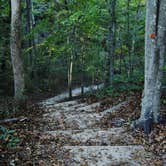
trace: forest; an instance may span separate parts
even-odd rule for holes
[[[166,0],[23,0],[0,0],[0,7],[0,165],[5,166],[145,166],[166,166],[166,66],[165,62],[166,56]]]

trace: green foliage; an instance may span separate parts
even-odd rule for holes
[[[122,84],[116,87],[109,86],[108,88],[105,88],[101,90],[98,90],[95,95],[97,98],[103,98],[107,96],[111,96],[115,97],[120,95],[121,93],[125,93],[132,94],[136,91],[144,89],[142,88],[144,87],[140,85],[130,84]]]
[[[116,77],[114,79],[114,84],[113,86],[109,86],[109,87],[98,90],[95,94],[96,97],[98,98],[102,98],[106,96],[117,96],[123,93],[126,93],[131,94],[136,92],[134,91],[142,91],[143,87],[142,79],[140,82],[139,78],[141,77],[140,75],[136,77],[135,77],[132,79],[130,79],[126,76],[116,75]],[[138,79],[138,83],[137,81]]]
[[[0,127],[0,142],[1,146],[10,148],[14,148],[19,144],[20,140],[17,136],[14,135],[16,135],[15,130],[10,130],[5,127],[1,126]]]
[[[106,61],[105,56],[107,52],[105,49],[104,41],[108,38],[111,18],[109,11],[109,1],[99,0],[73,0],[69,1],[57,0],[59,1],[51,0],[33,0],[33,7],[32,12],[35,23],[29,34],[26,31],[27,27],[26,8],[26,2],[22,1],[22,26],[23,52],[26,84],[27,91],[32,92],[38,90],[54,90],[61,87],[61,85],[66,86],[67,84],[67,76],[71,55],[74,54],[73,77],[74,81],[74,86],[82,83],[79,75],[83,74],[85,84],[89,84],[97,82],[102,82],[105,78],[105,67]],[[119,82],[127,84],[127,82],[141,82],[143,81],[144,47],[145,12],[145,0],[140,0],[130,1],[130,8],[128,12],[126,1],[119,0],[117,1],[116,14],[116,48],[114,58],[114,65],[115,71],[121,72],[115,75],[114,80],[115,86],[117,82]],[[0,38],[2,42],[0,44],[0,74],[5,72],[7,77],[0,77],[7,82],[6,87],[0,83],[1,89],[7,89],[12,86],[13,82],[12,72],[10,58],[10,7],[9,2],[3,0],[0,4],[0,18],[4,18],[0,20]],[[133,76],[129,78],[129,69],[130,65],[129,52],[132,54]],[[127,15],[129,11],[130,31],[127,30]],[[26,46],[29,40],[34,40],[35,44],[34,46]],[[1,67],[4,61],[7,67],[2,72]],[[134,54],[128,46],[128,45],[132,46],[134,40]],[[32,71],[34,72],[34,76],[30,76]],[[75,29],[75,34],[73,34],[73,29]],[[14,92],[11,87],[10,91]]]

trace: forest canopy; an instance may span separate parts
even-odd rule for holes
[[[52,0],[48,1],[40,0],[28,0],[24,1],[21,1],[21,38],[22,54],[25,73],[26,91],[56,91],[60,91],[66,87],[69,80],[68,75],[71,60],[73,61],[72,78],[72,86],[78,86],[82,84],[87,85],[104,82],[105,78],[105,73],[107,60],[106,55],[111,53],[108,44],[110,43],[111,23],[112,21],[115,25],[114,32],[115,37],[114,44],[114,53],[112,61],[113,69],[112,70],[114,83],[131,82],[138,83],[143,81],[144,61],[144,45],[145,23],[145,1],[136,0],[132,1],[117,1],[115,8],[115,17],[111,19],[111,1],[86,0],[80,1],[68,1],[62,0],[58,1]],[[1,42],[0,53],[1,79],[5,81],[1,81],[1,91],[5,90],[5,94],[13,94],[13,80],[10,56],[10,13],[10,1],[1,1],[0,20]]]

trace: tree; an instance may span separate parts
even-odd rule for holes
[[[142,101],[142,107],[141,114],[140,118],[136,121],[135,120],[135,125],[138,126],[143,125],[144,129],[146,133],[150,133],[151,129],[151,126],[152,122],[158,123],[160,118],[159,119],[160,111],[159,113],[160,107],[161,85],[161,81],[163,73],[164,60],[164,56],[166,52],[166,40],[165,42],[166,34],[166,24],[165,20],[166,16],[166,0],[149,0],[147,1],[146,10],[147,10],[146,15],[146,25],[145,46],[145,76],[144,91]]]
[[[61,1],[49,0],[25,0],[22,4],[22,55],[24,63],[24,71],[26,82],[26,90],[29,92],[40,90],[50,90],[56,92],[68,88],[68,81],[71,88],[82,85],[82,91],[84,86],[94,83],[108,81],[108,87],[113,80],[115,86],[116,85],[129,83],[136,83],[143,80],[143,70],[144,30],[145,30],[144,25],[145,20],[144,15],[145,4],[144,0],[127,0],[123,1],[107,0],[83,0],[77,1],[65,0]],[[11,65],[9,62],[10,55],[8,47],[9,47],[9,37],[8,30],[10,26],[10,21],[9,12],[10,7],[8,3],[10,0],[0,2],[0,37],[1,41],[0,46],[0,78],[4,80],[0,85],[6,94],[11,94],[11,84],[12,72]],[[133,70],[133,74],[131,78],[128,77],[129,71],[129,66]],[[106,57],[111,58],[107,60],[107,71],[106,68]],[[75,33],[72,32],[75,26]],[[129,53],[131,53],[131,58],[129,58]],[[107,74],[107,80],[104,79]],[[4,81],[6,85],[2,85]]]
[[[116,42],[116,12],[115,14],[116,8],[116,0],[111,0],[111,1],[109,0],[108,2],[110,18],[111,18],[109,26],[109,33],[107,43],[107,49],[108,53],[106,55],[106,72],[105,85],[106,87],[113,84],[114,67],[114,58]]]
[[[28,37],[28,40],[27,45],[28,49],[30,49],[29,53],[29,57],[30,73],[30,78],[33,79],[34,75],[34,61],[36,52],[35,47],[34,33],[32,33],[32,31],[34,28],[35,24],[34,17],[32,11],[33,13],[33,4],[32,0],[26,0],[26,31],[27,35],[30,35],[31,33],[31,37]]]
[[[21,21],[21,0],[11,0],[11,55],[12,63],[14,78],[14,83],[15,95],[15,99],[21,99],[23,95],[25,85],[24,84],[24,77],[23,64],[21,56],[21,24],[20,19]]]
[[[128,51],[129,64],[128,77],[130,77],[131,79],[132,73],[132,62],[131,58],[132,60],[131,55],[131,39],[130,24],[130,2],[132,1],[128,0],[127,1],[127,41],[126,42],[128,43],[126,43]]]

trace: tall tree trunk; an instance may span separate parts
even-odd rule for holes
[[[1,32],[0,39],[0,49],[2,52],[1,51],[2,56],[0,60],[1,60],[1,65],[0,70],[1,68],[2,73],[5,73],[7,68],[7,56],[8,58],[10,48],[9,44],[10,28],[10,27],[7,23],[7,26],[0,28],[0,34]],[[5,18],[5,22],[11,22],[11,4],[10,0],[7,0],[7,2],[9,6],[9,13],[8,17]],[[2,22],[4,21],[3,18],[0,22],[1,25],[5,24]]]
[[[114,66],[114,58],[116,42],[116,16],[115,12],[116,8],[116,0],[109,0],[108,4],[109,8],[109,12],[111,20],[110,22],[109,29],[109,33],[107,43],[107,47],[108,55],[106,52],[106,63],[105,84],[106,87],[110,85],[113,85]]]
[[[72,47],[69,59],[68,70],[68,88],[69,98],[72,98],[72,87],[73,73],[73,69],[74,57],[74,53],[73,44],[71,44],[72,42],[71,43],[72,38],[74,40],[75,31],[75,27],[73,27],[73,29],[72,33],[69,34],[67,38],[67,43],[68,47],[70,45],[72,45]],[[69,9],[68,8],[68,0],[66,0],[64,1],[65,7],[65,8],[68,12]]]
[[[147,8],[146,17],[146,26],[145,47],[145,75],[144,92],[142,102],[141,118],[137,121],[136,120],[136,124],[139,124],[143,122],[145,131],[150,132],[150,128],[149,124],[149,120],[152,119],[153,122],[158,123],[159,119],[160,102],[161,88],[161,81],[163,73],[164,60],[164,56],[166,52],[166,20],[165,22],[166,14],[166,0],[148,0],[147,3],[146,10]]]
[[[105,54],[105,63],[106,61],[105,68],[105,78],[104,83],[105,85],[103,86],[108,87],[110,84],[110,56],[109,56],[106,44],[104,44],[104,48],[106,56]]]
[[[76,52],[75,46],[76,42],[75,43],[76,28],[74,25],[73,28],[71,35],[70,33],[70,38],[68,38],[68,44],[71,44],[72,47],[71,52],[69,65],[68,76],[68,84],[69,94],[69,98],[72,98],[72,88],[73,74],[73,70],[74,58],[77,53]]]
[[[84,91],[84,57],[83,46],[81,50],[82,51],[81,58],[81,94],[83,97]]]
[[[28,46],[30,49],[29,54],[29,58],[30,72],[30,76],[32,80],[35,74],[34,73],[35,56],[36,52],[35,42],[34,35],[35,34],[32,34],[32,37],[28,39]],[[32,0],[26,0],[26,16],[27,24],[26,26],[27,30],[27,34],[30,34],[32,31],[35,25],[34,18],[34,17],[32,13],[33,7]]]
[[[68,84],[69,94],[69,98],[72,98],[72,85],[73,71],[73,65],[74,55],[72,54],[70,58],[70,61],[68,73]]]
[[[13,69],[14,77],[14,83],[15,95],[15,99],[21,99],[23,95],[24,91],[25,84],[24,83],[24,77],[23,64],[21,56],[21,21],[21,0],[11,0],[11,56]]]
[[[127,0],[127,35],[128,33],[127,37],[128,35],[127,39],[128,37],[127,41],[128,55],[129,60],[129,64],[128,77],[130,77],[131,79],[132,75],[132,71],[133,73],[132,68],[132,64],[131,49],[131,40],[130,25],[130,0]]]
[[[31,12],[31,0],[26,0],[26,33],[29,34],[30,34],[32,28],[31,24],[32,26]],[[31,66],[32,62],[32,52],[30,49],[29,54],[29,63]],[[32,46],[31,41],[30,37],[29,39],[28,37],[27,47],[30,48]]]
[[[136,47],[135,49],[136,43],[136,39],[137,35],[136,26],[138,25],[139,21],[139,13],[141,5],[141,1],[139,1],[137,5],[137,9],[135,15],[135,21],[136,21],[134,25],[133,26],[133,31],[131,35],[132,40],[131,47],[131,77],[133,73],[135,68],[134,67],[134,61],[135,51]]]
[[[120,60],[119,64],[120,66],[119,65],[120,75],[122,72],[122,56],[123,52],[122,43],[120,41],[120,53],[119,60]]]
[[[118,69],[120,75],[122,72],[122,51],[123,53],[122,49],[123,51],[122,46],[122,42],[121,37],[120,30],[118,30],[118,46],[120,50],[119,56],[118,59],[119,57],[118,61],[119,59],[119,64]]]

